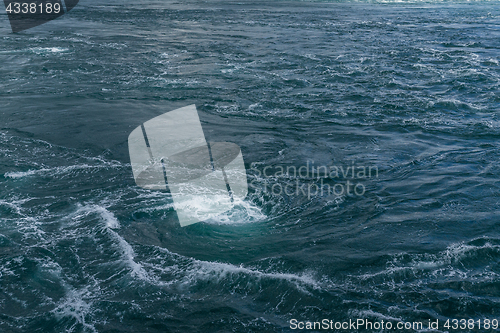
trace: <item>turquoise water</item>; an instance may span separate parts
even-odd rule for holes
[[[364,319],[374,321],[440,321],[439,333],[447,319],[500,319],[500,195],[499,149],[500,7],[498,2],[444,3],[377,3],[172,1],[140,1],[131,4],[120,1],[82,1],[69,14],[36,28],[12,35],[6,15],[0,21],[0,332],[292,332],[290,320],[306,321]],[[246,199],[216,219],[180,228],[169,193],[141,189],[135,185],[128,155],[127,137],[134,128],[157,115],[191,104],[197,106],[207,141],[232,141],[241,147],[251,187]],[[317,177],[313,175],[276,174],[280,167],[313,171],[317,166],[346,169],[353,166],[378,170],[372,177]],[[279,188],[308,188],[322,183],[333,186],[350,182],[364,186],[363,195],[295,192],[291,195],[280,193]]]

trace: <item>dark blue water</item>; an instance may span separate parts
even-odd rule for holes
[[[12,35],[6,15],[0,19],[0,332],[292,332],[289,320],[310,321],[355,319],[414,322],[440,321],[439,332],[486,331],[477,329],[448,330],[442,326],[447,319],[500,320],[500,64],[500,6],[499,2],[443,3],[351,3],[186,1],[82,1],[69,14],[36,28]],[[251,187],[248,198],[217,218],[181,229],[169,193],[144,190],[135,185],[128,155],[127,137],[134,128],[157,115],[196,103],[207,140],[235,142],[241,147]],[[332,177],[321,179],[312,175],[275,174],[279,167],[371,167],[378,172],[370,177]],[[286,195],[278,189],[322,183],[346,185],[346,181],[363,184],[363,195],[322,193]]]

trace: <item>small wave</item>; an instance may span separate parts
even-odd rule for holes
[[[265,279],[280,280],[285,281],[290,283],[303,292],[308,293],[304,287],[308,287],[314,289],[321,289],[322,287],[321,283],[315,280],[311,273],[298,274],[274,272],[270,273],[262,272],[256,269],[247,268],[242,265],[236,266],[231,264],[214,262],[201,261],[195,260],[194,265],[190,272],[189,282],[194,277],[198,280],[220,280],[241,274],[254,277],[260,280]]]
[[[406,273],[410,273],[416,278],[425,273],[428,277],[433,276],[442,275],[466,277],[472,278],[475,273],[471,265],[480,258],[490,261],[493,260],[500,260],[500,245],[498,240],[487,238],[477,238],[467,242],[452,244],[445,250],[436,254],[413,254],[411,255],[403,253],[395,255],[391,259],[384,270],[378,272],[362,274],[358,277],[363,280],[368,280],[381,277],[386,277],[405,276]],[[488,278],[487,272],[481,272],[480,277],[482,279]],[[491,272],[496,276],[498,274]]]
[[[150,281],[151,279],[148,274],[144,269],[142,265],[138,263],[134,260],[135,256],[135,253],[131,245],[121,236],[117,232],[111,229],[116,229],[120,227],[120,223],[113,213],[101,206],[94,205],[89,207],[85,208],[91,211],[96,212],[100,215],[109,234],[113,237],[116,242],[117,246],[121,253],[124,260],[131,269],[132,270],[131,275],[138,278],[142,280]]]
[[[332,286],[330,281],[316,280],[314,272],[310,271],[299,273],[277,272],[268,272],[262,271],[256,268],[235,265],[226,263],[206,261],[188,258],[172,252],[164,248],[155,246],[159,251],[173,257],[175,263],[167,267],[163,267],[159,265],[150,265],[152,269],[162,273],[174,274],[175,284],[182,286],[193,286],[201,282],[211,281],[218,282],[225,280],[229,280],[228,286],[234,283],[238,284],[241,276],[253,278],[255,282],[260,282],[264,280],[271,280],[289,283],[304,294],[310,294],[310,290],[324,290]]]
[[[122,237],[116,232],[108,228],[109,232],[117,242],[117,246],[119,250],[120,250],[125,261],[132,271],[131,275],[142,280],[151,282],[156,281],[156,279],[152,279],[143,267],[143,266],[134,260],[135,256],[135,253],[131,245]]]
[[[341,0],[339,1],[331,1],[332,2],[343,2],[350,3],[348,2],[370,3],[385,3],[389,4],[394,3],[401,4],[410,3],[408,4],[419,3],[472,3],[491,2],[495,2],[499,0]],[[330,2],[330,1],[326,1],[326,2]]]
[[[69,49],[68,48],[52,47],[36,47],[34,48],[30,48],[31,51],[37,54],[58,53],[60,53],[69,51]]]
[[[120,222],[113,213],[103,206],[95,204],[91,204],[89,205],[79,205],[78,209],[72,214],[69,216],[69,220],[73,221],[72,225],[83,218],[88,216],[97,214],[105,231],[110,237],[112,242],[117,249],[122,259],[121,260],[130,268],[132,276],[146,281],[153,281],[153,280],[144,269],[143,266],[135,261],[135,253],[131,245],[113,229],[121,228]],[[93,233],[97,233],[99,232],[94,230]]]
[[[119,164],[113,163],[108,163],[104,165],[93,165],[85,164],[66,166],[62,167],[46,168],[25,171],[15,172],[8,172],[4,174],[4,177],[13,179],[17,179],[36,175],[47,176],[54,176],[69,173],[73,171],[82,170],[86,171],[106,168],[119,166]]]

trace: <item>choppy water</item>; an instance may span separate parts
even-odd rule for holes
[[[139,1],[132,4],[121,1],[83,1],[67,16],[19,34],[11,34],[5,14],[0,19],[0,331],[10,332],[289,332],[289,320],[353,319],[419,321],[453,318],[500,319],[500,192],[499,149],[500,7],[498,2],[448,3],[315,3],[309,2]],[[236,142],[242,149],[250,181],[254,185],[245,201],[216,219],[180,229],[169,195],[135,187],[128,158],[127,136],[139,124],[165,112],[193,103],[197,105],[207,140]],[[257,172],[268,166],[374,166],[379,176],[361,180],[367,191],[362,195],[285,195],[261,192],[263,188],[317,183],[319,179],[287,175],[265,177]]]

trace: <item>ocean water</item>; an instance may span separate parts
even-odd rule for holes
[[[484,331],[477,328],[453,330],[442,327],[446,319],[500,320],[500,2],[354,2],[350,3],[259,1],[82,1],[70,13],[54,21],[14,35],[4,13],[0,19],[0,332],[294,332],[289,321],[354,320],[417,322],[441,321],[439,329],[405,330],[409,332]],[[127,137],[134,128],[157,115],[195,103],[208,141],[230,141],[241,147],[251,187],[247,197],[222,216],[181,229],[169,193],[144,190],[135,185],[128,155]],[[317,166],[345,170],[373,168],[372,177],[344,174],[326,178],[313,174]],[[323,181],[333,187],[351,181],[364,193],[309,193]],[[278,173],[280,167],[303,170],[307,174]],[[398,330],[358,330],[394,333]]]

